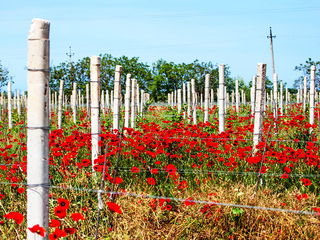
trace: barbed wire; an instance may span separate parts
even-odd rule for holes
[[[154,199],[169,200],[179,202],[189,203],[193,203],[209,205],[215,205],[220,206],[240,208],[244,208],[258,210],[262,210],[278,212],[289,213],[308,215],[320,216],[320,213],[311,211],[295,210],[278,208],[266,207],[251,205],[236,204],[201,200],[187,199],[170,197],[145,194],[140,194],[128,192],[120,192],[106,191],[99,189],[78,188],[62,186],[54,186],[46,184],[33,184],[34,186],[41,187],[45,187],[55,189],[60,189],[73,191],[88,192],[106,194],[110,197],[115,196],[127,196],[139,198]],[[24,185],[28,186],[28,183],[8,183],[0,182],[1,185],[8,184]]]
[[[223,175],[258,175],[262,174],[263,176],[280,177],[285,175],[287,177],[300,177],[319,178],[320,174],[287,173],[285,172],[281,173],[255,172],[250,172],[228,171],[224,171],[208,170],[186,169],[181,169],[177,168],[173,170],[168,169],[164,168],[151,168],[147,169],[142,167],[142,168],[134,166],[130,167],[123,166],[119,166],[117,167],[108,167],[109,170],[117,169],[121,172],[129,172],[133,173],[146,172],[150,172],[151,170],[155,170],[161,173],[176,173],[174,172],[181,173],[192,174]],[[49,165],[49,168],[59,168],[57,169],[64,168],[77,168],[77,171],[82,168],[89,167],[91,168],[93,166],[82,166],[80,169],[79,166],[74,165],[62,166]],[[26,164],[22,165],[16,164],[0,164],[0,166],[11,166],[24,167],[28,166]],[[132,167],[136,167],[138,172],[134,172],[132,171]]]

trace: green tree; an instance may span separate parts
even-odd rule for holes
[[[124,56],[117,58],[112,57],[110,54],[103,54],[105,55],[100,55],[101,59],[101,90],[109,90],[113,89],[115,70],[116,65],[121,65],[123,68],[121,82],[122,92],[125,88],[125,79],[127,73],[131,73],[132,77],[137,79],[141,89],[146,89],[146,85],[152,78],[151,72],[148,65],[144,63],[141,63],[137,57],[129,58]],[[72,83],[75,82],[77,83],[77,88],[83,90],[85,89],[85,85],[90,82],[90,57],[85,57],[73,63],[64,62],[56,66],[52,67],[51,76],[50,86],[54,91],[58,91],[59,85],[60,80],[64,80],[64,87],[66,95],[70,95],[72,90]]]
[[[294,83],[294,87],[298,89],[302,84],[303,86],[303,80],[304,76],[307,76],[308,85],[309,85],[310,75],[310,69],[312,65],[316,66],[316,76],[315,85],[317,89],[320,89],[320,61],[315,61],[310,58],[308,58],[305,62],[305,63],[299,65],[294,68],[294,70],[301,72],[302,75],[297,79],[296,79]]]
[[[1,59],[0,61],[0,89],[5,86],[7,85],[8,81],[11,81],[12,79],[12,78],[9,74],[9,72],[6,67],[4,67],[1,63]]]

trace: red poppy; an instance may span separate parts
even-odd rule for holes
[[[113,202],[107,202],[108,207],[110,211],[115,212],[121,214],[123,213],[119,205]]]
[[[4,217],[8,219],[13,219],[17,224],[21,224],[23,222],[24,218],[24,217],[21,213],[17,212],[11,212],[3,216]]]
[[[84,216],[80,213],[73,213],[72,215],[71,213],[71,218],[75,221],[85,220]]]
[[[149,171],[153,174],[158,174],[159,173],[159,169],[152,169]]]
[[[189,197],[191,198],[187,198],[184,203],[185,206],[195,205],[195,201],[194,203],[193,198]]]
[[[49,221],[49,226],[52,227],[59,227],[61,224],[59,220],[55,219],[51,219],[50,223]]]
[[[65,218],[67,213],[66,210],[66,208],[59,206],[58,206],[54,208],[54,211],[55,215],[59,218]]]
[[[66,209],[68,209],[70,204],[70,202],[66,199],[62,198],[58,198],[57,200],[60,207]]]
[[[168,165],[164,167],[164,169],[167,173],[168,172],[169,175],[174,175],[176,173],[177,169],[173,164],[168,164]]]
[[[149,185],[156,185],[156,180],[154,178],[150,177],[146,179],[148,180],[147,181]]]
[[[35,233],[43,237],[45,236],[45,234],[46,230],[38,224],[30,228],[27,228],[33,233]]]
[[[64,230],[67,234],[71,235],[69,234],[73,234],[76,233],[77,229],[75,228],[64,228]]]
[[[141,170],[137,167],[132,167],[131,170],[132,173],[139,173],[140,171]]]
[[[67,233],[65,231],[58,228],[56,228],[54,232],[50,234],[49,235],[49,240],[53,240],[58,239],[64,237],[68,236],[67,235]]]
[[[25,192],[25,188],[18,188],[17,191],[20,195],[22,193]]]
[[[312,184],[311,180],[310,180],[306,178],[303,178],[299,180],[306,186],[308,186],[312,185]]]

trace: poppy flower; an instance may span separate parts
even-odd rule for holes
[[[154,178],[150,177],[148,178],[147,179],[147,183],[150,185],[156,185],[156,180]]]
[[[65,218],[67,213],[66,214],[66,209],[64,207],[58,206],[54,208],[54,212],[57,217],[60,218]]]
[[[59,220],[55,219],[51,219],[50,223],[49,221],[49,226],[52,227],[59,227],[61,224]]]
[[[84,216],[80,213],[73,213],[72,215],[71,213],[71,218],[75,221],[85,220]]]
[[[70,202],[66,199],[62,198],[58,198],[57,200],[60,207],[66,209],[68,209],[70,204]]]
[[[176,173],[177,169],[173,164],[168,164],[168,165],[164,167],[164,170],[170,175],[174,175]]]
[[[46,233],[45,229],[38,224],[30,228],[27,228],[33,233],[35,233],[43,237],[45,236],[45,231]]]
[[[132,167],[131,170],[132,173],[139,173],[140,171],[141,170],[137,167]]]
[[[107,202],[107,205],[110,211],[115,212],[121,214],[123,213],[119,205],[113,202]]]
[[[303,178],[299,180],[305,185],[303,186],[308,186],[312,185],[312,184],[311,180],[310,180],[306,178]]]
[[[49,235],[49,240],[55,240],[60,238],[68,236],[67,235],[67,233],[65,231],[58,228],[56,228],[54,232],[50,234]]]
[[[73,234],[76,233],[77,229],[75,228],[65,228],[63,229],[67,234],[71,235],[69,234]]]
[[[185,206],[195,205],[195,201],[194,203],[193,198],[189,197],[191,198],[187,198],[184,203]]]
[[[18,188],[17,191],[20,195],[22,193],[25,192],[25,188]]]
[[[8,219],[13,219],[17,224],[21,224],[23,222],[24,218],[24,217],[21,213],[17,212],[11,212],[3,216],[4,217]]]

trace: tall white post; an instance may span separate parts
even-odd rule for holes
[[[251,115],[254,116],[255,107],[255,103],[256,87],[256,76],[253,76],[252,79],[251,95]]]
[[[130,107],[131,85],[131,74],[127,74],[126,77],[126,84],[125,101],[125,107],[124,124],[124,128],[129,128],[129,123],[130,111]]]
[[[142,88],[140,91],[140,114],[144,113],[143,112],[144,104],[144,91]]]
[[[277,119],[278,107],[278,75],[279,74],[275,73],[273,75],[273,99],[271,99],[271,101],[273,104],[273,111],[274,115],[273,113],[275,119]]]
[[[192,101],[193,117],[193,124],[197,124],[197,120],[196,107],[197,107],[196,104],[197,103],[196,100],[195,82],[195,79],[191,79],[191,87],[192,97]]]
[[[222,64],[220,65],[219,66],[219,80],[218,97],[219,115],[219,133],[221,133],[225,131],[225,102],[225,81],[224,70],[225,66],[226,65]]]
[[[313,64],[311,67],[310,78],[310,108],[309,112],[310,114],[309,118],[309,122],[312,126],[314,123],[314,117],[315,99],[315,76],[316,68]],[[312,131],[312,128],[309,130]]]
[[[58,102],[58,98],[57,91],[55,91],[54,94],[54,99],[55,103],[54,107],[55,109],[55,113],[57,110]]]
[[[136,79],[136,103],[137,113],[140,113],[140,90],[139,85]]]
[[[107,113],[108,112],[110,111],[110,103],[109,90],[106,90],[106,94],[105,98],[107,98],[105,100],[107,110],[106,108]]]
[[[104,90],[101,91],[100,102],[101,112],[104,116],[105,112],[105,99]]]
[[[122,66],[118,65],[116,65],[114,83],[114,96],[113,119],[113,130],[115,133],[119,131],[119,123],[120,105],[120,101],[121,87],[120,80],[121,76]]]
[[[76,107],[77,101],[77,84],[75,81],[73,84],[73,89],[71,99],[71,104],[73,115],[73,122],[76,123],[77,117],[76,119],[77,111],[77,105]]]
[[[210,89],[210,107],[212,108],[214,104],[214,90],[212,89]]]
[[[260,63],[258,65],[257,77],[256,88],[256,97],[255,110],[254,121],[253,142],[253,146],[254,152],[256,151],[256,147],[261,139],[262,134],[263,114],[264,106],[265,86],[266,68],[266,64]]]
[[[181,113],[182,106],[181,89],[178,89],[177,92],[177,100],[178,106],[177,104],[178,112],[179,113]]]
[[[280,85],[280,95],[279,102],[280,114],[283,115],[283,83],[281,80]]]
[[[182,85],[182,104],[186,104],[187,100],[186,102],[186,85],[184,82]]]
[[[20,92],[21,91],[17,90],[17,111],[19,118],[21,114],[21,105]]]
[[[114,92],[115,91],[111,90],[110,95],[110,101],[111,111],[113,111],[113,110],[114,102],[113,104],[114,98]]]
[[[58,129],[61,129],[62,123],[62,106],[63,102],[62,104],[63,98],[63,89],[64,81],[62,80],[60,80],[59,92],[58,103]]]
[[[235,93],[236,97],[236,112],[239,113],[239,82],[237,78],[235,82],[236,88],[236,95]]]
[[[11,87],[12,85],[10,80],[8,83],[7,89],[8,93],[7,92],[8,97],[7,95],[8,99],[7,101],[8,107],[8,128],[11,129],[12,127],[12,87]]]
[[[303,91],[304,89],[303,94],[303,109],[304,113],[306,109],[307,95],[307,78],[305,75],[303,83]]]
[[[98,158],[98,156],[100,153],[100,148],[98,143],[100,140],[100,136],[99,136],[101,132],[100,125],[100,102],[99,104],[100,96],[100,67],[101,61],[100,57],[96,56],[92,56],[90,60],[90,84],[91,114],[91,131],[92,157],[91,155],[92,161],[92,168],[94,172],[94,170],[93,165],[94,167],[94,160]]]
[[[90,116],[90,89],[89,84],[86,84],[86,104],[87,116]]]
[[[210,74],[206,74],[205,77],[205,85],[204,102],[204,122],[208,122],[209,120],[209,102],[210,98],[209,93]]]
[[[245,104],[244,97],[244,91],[245,90],[241,89],[241,99],[240,104],[243,105]]]
[[[48,110],[49,96],[49,61],[49,29],[50,25],[47,20],[37,19],[33,19],[29,32],[28,43],[28,84],[27,121],[28,125],[27,134],[27,156],[28,160],[27,165],[27,228],[31,228],[37,224],[42,227],[48,232],[49,204],[48,198],[49,192],[49,175],[48,171],[49,147],[49,114]],[[40,235],[27,230],[27,240],[43,239]]]
[[[188,123],[190,123],[191,111],[191,91],[190,82],[187,82],[187,113]]]
[[[135,127],[135,123],[136,107],[136,79],[132,78],[131,91],[131,128],[134,128]]]

